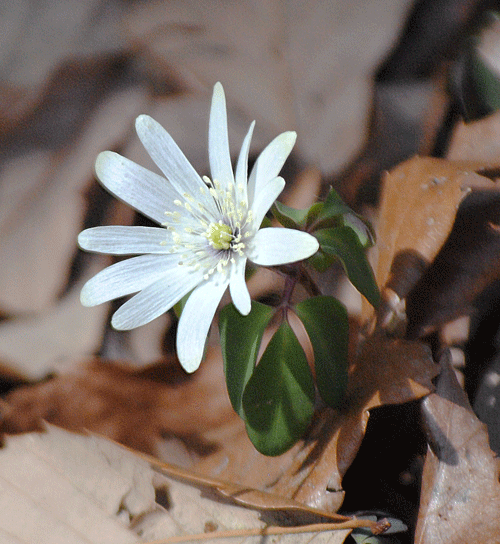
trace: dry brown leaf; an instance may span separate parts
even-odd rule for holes
[[[231,407],[226,391],[219,351],[212,350],[197,373],[188,379],[173,356],[157,366],[137,371],[118,364],[99,360],[89,364],[69,368],[58,377],[38,385],[18,389],[5,396],[3,403],[2,430],[8,432],[23,432],[39,429],[42,419],[74,431],[87,429],[107,436],[117,441],[144,452],[157,453],[163,439],[175,437],[177,461],[189,466],[196,457],[205,455],[219,446],[204,437],[206,433],[238,419]]]
[[[203,0],[177,0],[169,2],[168,9],[159,1],[136,5],[135,11],[128,19],[128,29],[131,40],[145,54],[145,64],[155,75],[175,73],[190,90],[203,93],[218,80],[224,85],[230,108],[237,114],[243,127],[256,120],[256,138],[261,144],[284,130],[297,130],[299,136],[296,148],[308,164],[317,166],[325,173],[336,171],[351,160],[365,140],[371,99],[372,78],[379,64],[393,43],[412,3],[408,1],[387,0],[378,3],[354,2],[294,2],[270,1],[223,3],[212,3],[209,10]]]
[[[423,209],[422,219],[438,215],[442,218],[443,228],[433,233],[421,225],[415,225],[417,236],[422,236],[421,240],[413,244],[416,251],[431,238],[433,246],[430,255],[424,259],[432,263],[425,271],[418,282],[410,281],[403,293],[392,286],[397,283],[392,277],[389,285],[402,297],[406,297],[408,290],[412,289],[406,300],[406,314],[408,321],[407,334],[413,338],[431,333],[445,323],[463,315],[470,314],[477,298],[483,290],[500,276],[499,258],[500,254],[500,239],[497,226],[500,202],[500,194],[497,184],[485,178],[497,179],[500,160],[500,115],[494,114],[482,120],[468,124],[459,123],[455,130],[448,154],[453,161],[446,162],[451,168],[465,164],[464,173],[474,177],[472,189],[463,200],[455,190],[443,204],[444,193],[435,199],[434,205],[430,202],[430,214],[419,201],[415,211],[418,216]],[[470,181],[457,171],[453,184],[462,183],[465,188],[471,187]],[[399,270],[401,276],[411,276],[408,267],[405,271]],[[474,161],[477,166],[468,166],[462,161]],[[455,217],[453,206],[460,207]],[[471,169],[481,175],[472,174]],[[413,275],[418,280],[418,273]],[[408,247],[413,243],[407,241]],[[442,183],[436,190],[442,188]]]
[[[319,524],[300,527],[285,527],[269,526],[272,516],[265,521],[258,510],[239,507],[231,501],[217,499],[212,490],[217,487],[217,482],[204,483],[188,475],[185,483],[173,469],[173,478],[154,473],[148,461],[121,447],[100,437],[76,435],[50,425],[44,432],[7,438],[0,454],[0,486],[1,490],[0,531],[2,542],[32,544],[100,544],[148,542],[196,542],[199,538],[208,543],[221,542],[219,536],[232,536],[232,540],[221,540],[235,544],[258,544],[265,535],[274,535],[273,542],[281,544],[307,544],[313,537],[316,543],[341,544],[353,527],[371,527],[376,530],[382,529],[385,524],[345,518],[338,524]]]
[[[50,72],[67,58],[86,56],[115,51],[121,42],[119,16],[123,9],[120,2],[93,0],[82,2],[78,0],[18,0],[14,2],[3,2],[0,7],[0,98],[0,119],[13,121],[33,106],[43,89]],[[13,109],[12,95],[16,96]]]
[[[384,286],[390,276],[390,269],[395,256],[406,251],[416,252],[428,263],[432,262],[451,230],[460,202],[465,198],[472,188],[493,188],[494,184],[491,180],[475,173],[492,165],[479,162],[466,162],[450,161],[432,158],[415,157],[397,167],[385,176],[382,202],[380,208],[377,232],[376,276],[378,285]]]
[[[266,511],[273,511],[286,512],[296,518],[302,516],[311,520],[325,518],[340,523],[347,522],[353,518],[324,510],[313,508],[289,498],[246,486],[238,484],[204,476],[195,472],[167,463],[162,463],[150,457],[149,462],[158,469],[161,473],[173,478],[189,482],[194,485],[209,488],[226,497],[238,504]]]
[[[415,542],[419,544],[468,544],[474,542],[500,542],[500,492],[498,460],[490,449],[485,425],[479,421],[472,411],[465,395],[458,383],[447,355],[442,358],[442,370],[436,386],[436,392],[427,397],[423,402],[424,421],[428,430],[430,446],[427,453],[422,480],[422,493]]]
[[[418,282],[406,298],[406,313],[408,324],[406,332],[408,337],[416,338],[433,332],[446,323],[461,316],[472,314],[476,300],[487,287],[500,277],[500,240],[498,222],[500,211],[500,193],[498,189],[494,191],[472,191],[463,202],[458,211],[452,231],[431,265],[427,268]]]
[[[500,164],[500,111],[482,119],[471,123],[459,122],[455,128],[449,147],[447,154],[447,158],[451,160],[461,160],[482,161],[496,165]]]
[[[196,375],[185,381],[175,371],[179,366],[164,365],[155,369],[132,372],[114,365],[98,362],[37,386],[21,388],[7,395],[2,407],[2,430],[9,432],[20,432],[40,428],[41,418],[76,431],[86,427],[142,451],[156,454],[187,467],[193,466],[200,473],[239,485],[270,492],[284,500],[291,499],[314,508],[335,512],[344,500],[340,481],[356,455],[364,434],[370,410],[381,405],[407,402],[419,398],[432,390],[431,380],[437,372],[428,349],[420,343],[378,337],[368,341],[352,372],[346,409],[342,413],[326,410],[319,414],[308,437],[282,456],[271,458],[259,454],[250,443],[241,420],[233,412],[227,397],[219,350],[212,350]],[[249,496],[245,496],[248,505],[262,507]]]
[[[83,135],[72,149],[44,155],[22,156],[11,160],[2,172],[0,196],[2,207],[0,219],[0,304],[3,310],[14,313],[33,312],[48,308],[66,283],[69,266],[76,250],[76,237],[81,228],[85,212],[83,194],[93,177],[93,166],[95,158],[100,151],[111,148],[129,133],[134,117],[143,109],[145,102],[144,91],[136,89],[113,94],[90,120]]]
[[[341,413],[328,409],[319,414],[307,437],[288,452],[276,458],[265,457],[257,452],[250,443],[242,427],[233,431],[233,437],[224,436],[223,448],[198,463],[195,470],[234,482],[269,491],[277,495],[290,498],[312,507],[334,512],[339,508],[343,501],[342,478],[355,457],[364,435],[369,416],[369,410],[381,405],[407,402],[422,397],[433,389],[431,379],[437,374],[437,368],[433,361],[428,348],[422,344],[379,336],[368,340],[351,373],[345,411]],[[208,438],[215,433],[208,433]]]
[[[385,176],[377,230],[377,243],[372,254],[377,282],[382,288],[382,294],[385,304],[380,311],[381,321],[389,320],[387,314],[396,310],[397,302],[408,294],[417,282],[424,270],[435,258],[451,231],[459,205],[472,189],[495,189],[495,184],[490,179],[478,174],[493,165],[489,163],[469,161],[450,161],[432,158],[414,157],[394,169]],[[365,305],[365,317],[372,311]]]
[[[83,278],[53,307],[36,315],[15,318],[0,324],[0,363],[17,377],[30,380],[39,380],[54,372],[63,372],[79,361],[91,356],[100,346],[103,328],[108,315],[108,305],[103,305],[91,310],[82,306],[80,299],[80,291],[85,281],[103,266],[105,259],[101,257],[96,259]]]

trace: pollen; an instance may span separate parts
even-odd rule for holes
[[[228,225],[220,221],[217,223],[211,223],[208,228],[206,232],[207,238],[210,244],[214,249],[221,250],[228,250],[231,246],[231,242],[233,239],[232,228]]]
[[[169,252],[181,253],[179,265],[195,270],[202,270],[205,281],[213,275],[226,275],[239,257],[244,257],[247,239],[253,235],[253,213],[248,208],[248,204],[241,196],[245,187],[232,184],[223,184],[218,180],[203,176],[203,184],[198,190],[203,197],[199,202],[188,192],[181,193],[181,198],[175,199],[172,203],[179,211],[170,210],[165,213],[166,221],[162,224],[168,231],[166,246],[173,244]]]

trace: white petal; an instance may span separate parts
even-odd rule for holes
[[[158,122],[146,115],[140,115],[136,120],[136,131],[143,145],[155,163],[165,175],[167,179],[181,196],[188,194],[214,211],[212,198],[208,198],[205,184],[173,139],[170,135]],[[205,197],[201,192],[205,190]]]
[[[170,234],[166,229],[162,228],[135,226],[104,226],[87,229],[80,233],[78,237],[79,246],[84,250],[107,254],[121,255],[144,254],[164,254],[169,252],[173,242],[166,239],[170,238]]]
[[[311,235],[307,233],[293,229],[279,228],[266,228],[258,231],[252,240],[251,244],[246,253],[248,258],[253,262],[259,265],[266,266],[270,266],[283,264],[300,261],[309,257],[317,251],[319,247],[318,241]]]
[[[177,353],[181,364],[186,371],[190,373],[194,372],[200,365],[208,332],[216,310],[219,303],[227,287],[227,281],[222,282],[217,286],[213,281],[209,281],[202,284],[190,295],[184,308],[178,325],[177,338]]]
[[[129,330],[143,325],[153,320],[167,311],[185,295],[191,291],[202,279],[201,272],[189,271],[183,266],[177,266],[171,269],[167,275],[145,288],[139,293],[133,297],[120,307],[114,314],[111,321],[112,326],[119,330]]]
[[[242,315],[248,315],[251,309],[251,300],[245,279],[245,269],[247,258],[240,257],[236,262],[231,269],[230,285],[230,292],[233,303]]]
[[[235,179],[237,192],[237,198],[238,202],[247,202],[248,165],[248,159],[251,140],[255,124],[253,120],[243,142],[236,167]]]
[[[176,255],[141,255],[114,264],[104,269],[88,281],[81,290],[81,301],[84,306],[94,306],[122,296],[137,292],[169,273],[173,269],[179,268],[178,263],[180,257]]]
[[[174,205],[173,200],[180,198],[178,194],[164,178],[111,151],[105,151],[98,155],[95,166],[96,174],[100,181],[111,193],[148,217],[159,223],[165,222],[165,211],[178,210]]]
[[[279,177],[276,177],[261,187],[258,193],[256,194],[251,207],[253,214],[253,222],[256,229],[259,228],[265,215],[269,209],[283,190],[285,186],[285,182],[283,178]]]
[[[231,185],[234,185],[234,178],[232,168],[228,139],[226,104],[223,88],[220,83],[216,83],[214,87],[209,125],[209,137],[208,142],[209,158],[212,180],[218,180],[224,189],[228,190]]]
[[[296,141],[296,133],[291,131],[279,134],[260,154],[251,172],[248,182],[248,197],[250,205],[253,201],[254,195],[258,194],[261,186],[277,176],[281,170]]]

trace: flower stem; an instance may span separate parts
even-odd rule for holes
[[[298,282],[302,285],[310,296],[318,296],[322,294],[318,286],[302,263],[296,263],[275,268],[277,272],[285,276],[285,285],[283,291],[281,302],[278,308],[284,311],[284,318],[286,318],[286,312],[291,306],[291,299],[295,288]]]

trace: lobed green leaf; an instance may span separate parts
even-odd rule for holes
[[[348,379],[348,348],[349,328],[348,317],[346,309],[339,301],[329,296],[319,296],[302,301],[295,306],[294,310],[303,323],[312,345],[314,353],[316,377],[316,381],[320,395],[327,405],[338,409],[344,397]]]
[[[228,394],[234,410],[243,418],[242,403],[243,391],[253,371],[264,331],[273,314],[273,308],[257,302],[253,301],[250,313],[246,316],[241,315],[232,303],[227,305],[221,310],[219,320],[219,329],[224,367]]]
[[[248,382],[242,398],[244,416],[248,435],[257,450],[266,455],[273,456],[280,455],[289,449],[305,432],[310,423],[314,411],[315,391],[313,379],[304,351],[288,323],[284,320],[271,340]]]
[[[275,218],[285,227],[290,228],[299,229],[305,225],[307,216],[309,210],[305,209],[298,209],[292,208],[277,201],[272,205],[271,211]]]
[[[314,233],[320,244],[320,248],[324,253],[335,256],[339,258],[351,282],[365,297],[376,308],[380,302],[380,294],[371,268],[366,256],[365,250],[353,229],[347,226],[332,228],[318,230]]]

